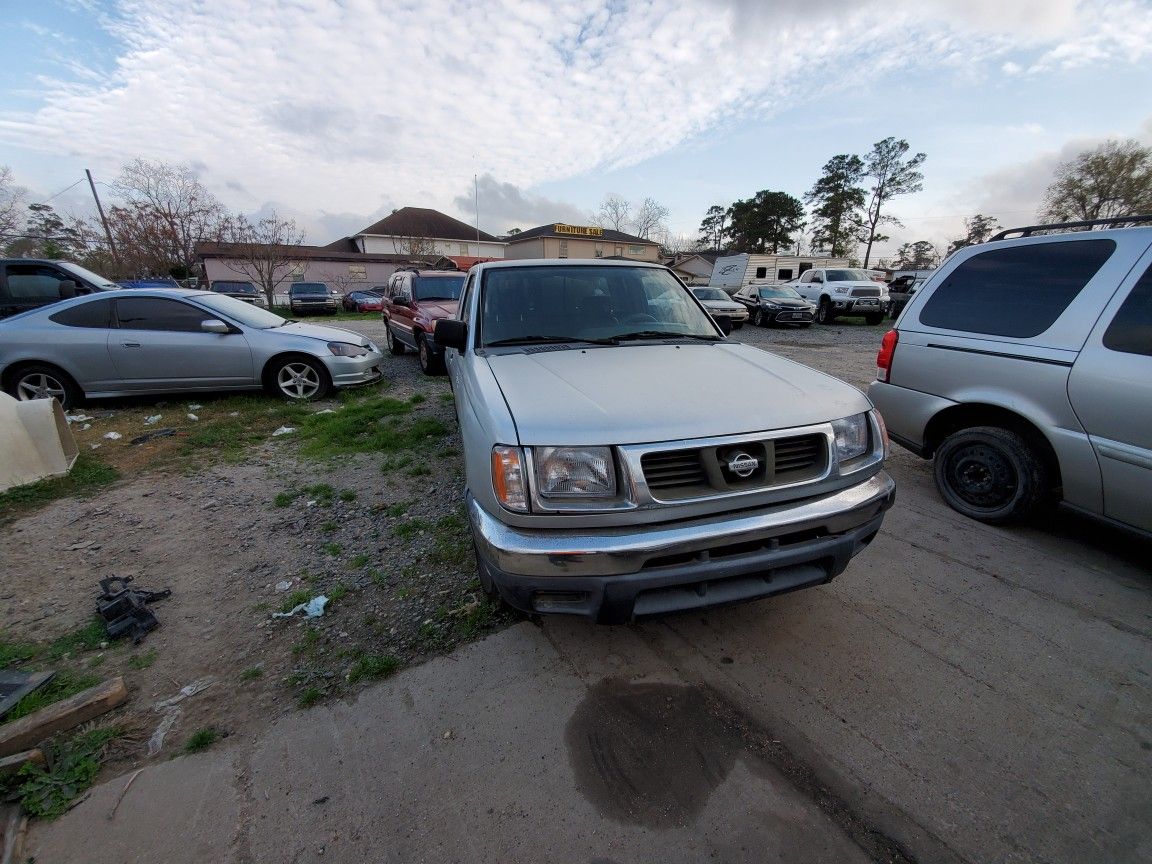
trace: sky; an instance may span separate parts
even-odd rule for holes
[[[927,239],[941,246],[963,234],[963,218],[981,212],[1008,226],[1032,223],[1057,164],[1108,138],[1133,138],[1152,145],[1152,0],[608,0],[604,2],[506,0],[76,0],[4,0],[0,27],[0,160],[35,199],[84,216],[92,207],[83,169],[91,168],[103,197],[123,164],[137,157],[187,165],[234,212],[295,218],[317,245],[356,232],[401,206],[432,207],[473,223],[493,234],[558,221],[588,224],[606,194],[668,206],[671,231],[694,238],[706,210],[769,189],[803,197],[832,155],[867,152],[876,141],[895,135],[926,155],[923,191],[893,200],[889,212],[904,223],[878,251],[889,255],[899,243]]]

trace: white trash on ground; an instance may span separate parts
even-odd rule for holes
[[[293,617],[297,612],[303,611],[306,617],[313,618],[322,616],[326,605],[329,601],[328,597],[320,595],[304,603],[299,604],[288,612],[282,612],[272,613],[273,618]]]
[[[163,415],[159,414],[148,416],[144,421],[144,425],[153,425],[162,419]]]
[[[148,741],[147,754],[150,757],[154,756],[159,753],[162,748],[165,737],[171,729],[181,714],[181,709],[177,707],[172,707],[164,717],[159,724]]]
[[[115,431],[111,431],[102,436],[106,439],[111,440],[120,440],[123,436],[119,433]]]
[[[215,678],[210,676],[197,680],[181,689],[176,695],[167,699],[155,703],[153,707],[156,712],[163,712],[189,697],[195,695],[208,687],[215,682]]]
[[[272,433],[272,436],[275,437],[290,434],[296,431],[295,427],[281,426]]]

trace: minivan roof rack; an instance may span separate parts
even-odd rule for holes
[[[991,237],[988,242],[992,242],[1005,239],[1012,235],[1027,237],[1038,231],[1052,231],[1094,227],[1101,226],[1120,226],[1134,224],[1152,223],[1152,214],[1148,215],[1134,215],[1088,220],[1035,225],[1003,230]]]

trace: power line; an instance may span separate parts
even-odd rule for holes
[[[86,180],[83,176],[72,184],[64,189],[41,202],[42,204],[46,204],[78,185]]]

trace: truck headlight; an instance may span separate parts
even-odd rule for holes
[[[491,458],[493,486],[496,497],[506,509],[522,512],[528,512],[528,501],[520,448],[498,445],[493,447]]]
[[[867,413],[863,413],[831,422],[835,438],[835,448],[839,461],[844,462],[868,453],[869,445],[869,422]]]
[[[610,447],[537,447],[533,452],[537,485],[540,495],[546,497],[613,497],[616,493],[616,481],[612,453]]]
[[[361,346],[348,343],[338,342],[330,342],[327,347],[333,355],[347,357],[358,357],[365,356],[370,353],[368,349]]]
[[[848,294],[851,289],[847,286],[835,286],[833,289],[834,293],[839,294]]]

